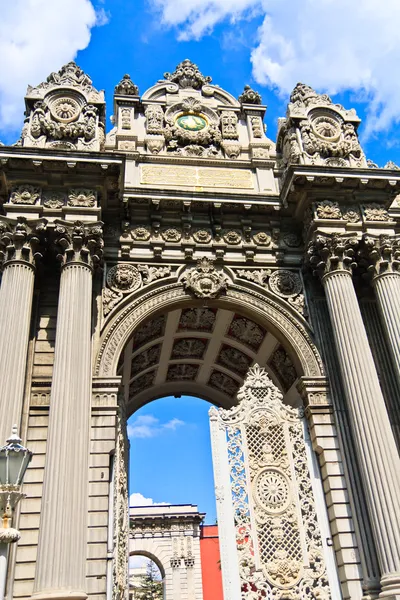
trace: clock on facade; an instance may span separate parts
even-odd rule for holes
[[[179,127],[185,130],[190,131],[198,131],[203,129],[207,126],[207,122],[205,118],[199,115],[188,114],[184,114],[177,118],[176,122]]]

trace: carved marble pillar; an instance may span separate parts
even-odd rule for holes
[[[396,376],[400,385],[400,313],[399,309],[400,303],[400,236],[390,237],[386,235],[376,236],[364,236],[363,245],[363,253],[369,264],[368,269],[372,277],[372,282],[381,316],[383,326],[396,371]]]
[[[354,264],[354,257],[358,242],[355,237],[317,235],[308,248],[311,263],[322,278],[334,334],[336,349],[362,473],[362,477],[382,574],[381,583],[382,588],[381,597],[400,600],[400,461],[363,322],[352,279],[351,271]]]
[[[85,586],[87,542],[86,538],[88,514],[88,465],[90,434],[91,388],[91,330],[92,280],[93,266],[100,260],[102,231],[100,223],[93,224],[77,222],[73,224],[58,221],[55,230],[56,246],[60,251],[59,257],[62,263],[58,310],[54,368],[51,392],[48,439],[43,492],[34,596],[42,598],[73,599],[83,599],[87,597]]]
[[[3,262],[3,275],[0,290],[0,412],[0,442],[4,444],[12,429],[13,424],[20,424],[23,400],[30,324],[35,271],[35,261],[40,255],[40,242],[45,230],[45,220],[27,221],[22,218],[16,220],[2,217],[0,223],[0,258]]]

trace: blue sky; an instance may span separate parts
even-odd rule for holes
[[[28,84],[36,85],[73,58],[92,78],[95,86],[106,91],[109,130],[114,87],[125,73],[130,74],[142,93],[186,57],[197,63],[204,74],[212,76],[214,82],[237,96],[247,82],[260,91],[268,108],[266,116],[269,137],[275,140],[278,117],[284,116],[289,93],[299,80],[322,92],[330,93],[335,101],[356,109],[363,122],[359,132],[367,155],[382,167],[390,159],[400,165],[400,38],[398,31],[400,20],[400,0],[356,0],[187,0],[30,0],[0,0],[0,140],[10,145],[19,137],[23,119],[23,98]],[[208,406],[204,401],[184,399],[164,399],[143,407],[129,423],[137,426],[132,438],[131,476],[132,491],[158,502],[198,503],[211,523],[215,517],[208,425]],[[144,437],[145,426],[152,430],[151,435]],[[140,425],[143,437],[137,436]]]
[[[153,402],[142,408],[128,420],[128,433],[131,445],[130,458],[130,486],[133,504],[137,505],[157,503],[186,504],[198,504],[200,511],[207,513],[206,523],[214,523],[216,516],[208,412],[211,405],[206,401],[190,397],[168,397]]]
[[[356,108],[363,122],[360,132],[367,155],[382,166],[390,159],[400,164],[400,78],[397,73],[400,62],[400,38],[398,31],[400,4],[397,0],[360,0],[350,3],[345,0],[197,0],[70,0],[66,3],[62,0],[0,0],[2,15],[0,27],[0,139],[5,143],[13,143],[19,135],[23,116],[23,97],[27,84],[37,84],[73,57],[89,73],[97,87],[106,90],[109,117],[111,115],[113,87],[127,71],[143,91],[188,56],[217,84],[238,96],[246,82],[259,89],[268,108],[266,119],[269,137],[275,139],[277,118],[284,115],[289,92],[299,80],[334,95],[336,101]]]

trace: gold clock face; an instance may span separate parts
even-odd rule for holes
[[[185,114],[178,117],[176,122],[179,127],[187,131],[199,131],[203,129],[207,126],[207,122],[205,118],[199,115]]]

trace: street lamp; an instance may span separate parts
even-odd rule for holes
[[[2,527],[0,527],[0,600],[4,599],[6,583],[8,555],[10,544],[16,542],[20,539],[20,532],[12,527],[12,518],[14,509],[17,504],[25,495],[21,491],[23,481],[26,470],[32,457],[32,452],[26,448],[21,444],[22,440],[17,433],[17,428],[16,424],[13,428],[11,436],[6,440],[6,445],[0,448],[0,508],[2,515]]]

